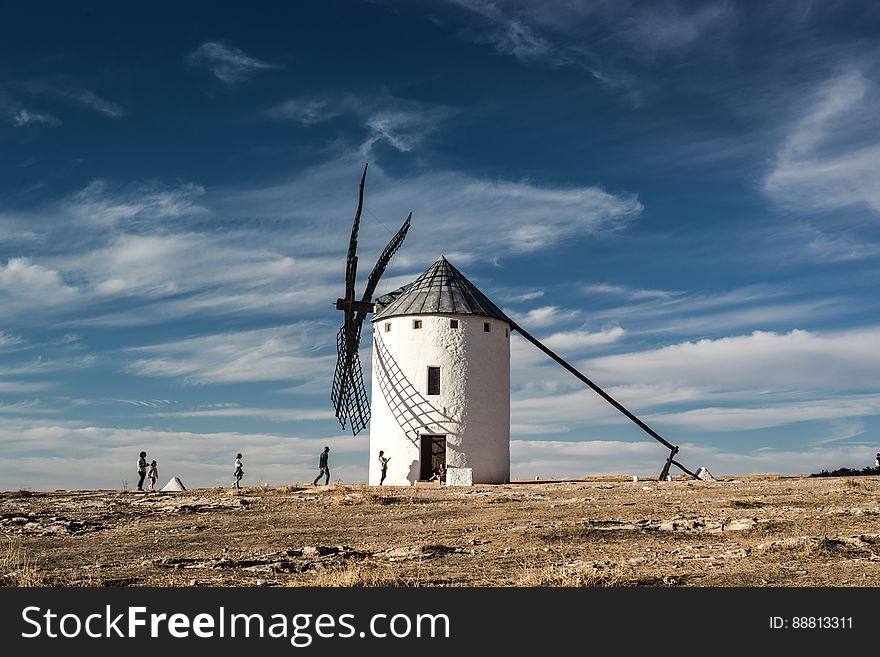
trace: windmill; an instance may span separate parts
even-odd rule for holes
[[[435,364],[448,355],[449,336],[472,329],[485,338],[496,321],[504,340],[509,337],[509,330],[517,332],[598,394],[654,439],[670,450],[659,477],[665,481],[673,464],[694,479],[700,478],[674,459],[680,449],[666,440],[591,380],[510,318],[443,257],[413,282],[374,300],[372,296],[391,258],[401,245],[410,226],[411,212],[383,251],[369,277],[363,294],[359,300],[355,296],[357,269],[357,242],[367,170],[366,165],[360,184],[358,205],[353,224],[347,257],[345,297],[336,300],[336,308],[344,312],[344,322],[337,336],[337,361],[331,396],[337,417],[344,429],[348,425],[356,436],[371,420],[371,408],[364,383],[359,354],[362,326],[368,313],[373,313],[373,323],[382,322],[384,328],[381,334],[374,329],[374,374],[373,399],[381,402],[378,434],[384,442],[397,433],[408,439],[397,443],[400,451],[395,463],[423,462],[426,454],[436,456],[437,433],[449,434],[449,444],[459,459],[467,450],[462,419],[444,405],[440,397],[427,398],[421,394],[434,395],[438,392],[420,390],[416,382],[426,365],[424,343],[420,349],[394,353],[395,346],[379,335],[404,336],[399,331],[391,332],[391,323],[405,320],[401,328],[425,335],[435,331],[446,331],[446,338],[433,345]],[[504,413],[504,406],[487,403],[479,396],[491,388],[506,388],[506,411],[509,418],[509,363],[506,372],[501,371],[477,390],[470,400],[460,394],[451,404],[472,422],[480,414],[486,419],[477,437],[480,442],[508,443],[503,457],[507,462],[507,475],[488,475],[497,479],[509,476],[509,426],[494,437],[488,435],[486,426],[499,426],[498,417]],[[470,343],[476,346],[469,352],[461,352],[473,359],[471,371],[492,372],[491,344],[472,339]],[[437,373],[433,385],[440,386],[440,367],[427,367]],[[498,457],[489,455],[490,467],[498,471]],[[444,435],[441,451],[446,453],[447,442]],[[509,362],[509,340],[506,349]]]
[[[335,414],[344,429],[347,423],[355,436],[365,428],[370,419],[370,407],[364,383],[359,353],[362,326],[367,314],[373,311],[372,295],[391,258],[403,242],[410,225],[412,213],[409,214],[401,227],[384,249],[368,278],[364,292],[359,301],[354,297],[358,258],[356,254],[360,219],[363,208],[367,164],[364,169],[359,188],[359,200],[353,223],[346,263],[345,296],[336,300],[336,308],[344,312],[344,322],[337,335],[337,362],[332,386],[331,397],[335,410]]]

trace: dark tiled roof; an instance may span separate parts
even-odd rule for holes
[[[426,272],[413,282],[376,299],[373,321],[391,316],[444,313],[449,314],[478,315],[510,321],[502,311],[479,290],[459,271],[443,257],[439,258]]]

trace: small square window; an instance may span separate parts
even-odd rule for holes
[[[483,327],[484,332],[490,332],[491,328],[491,324],[488,322],[484,322]]]
[[[450,328],[454,329],[458,329],[459,327],[459,320],[452,319],[451,321],[450,319]]]
[[[384,331],[387,332],[391,330],[391,324],[390,322],[386,322],[385,324],[384,322]]]
[[[421,329],[422,327],[422,320],[413,320],[413,329]]]

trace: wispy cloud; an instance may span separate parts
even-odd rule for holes
[[[17,347],[23,343],[23,339],[6,330],[2,330],[0,333],[0,350],[6,350]]]
[[[86,187],[69,198],[66,205],[69,212],[77,218],[99,226],[110,226],[124,222],[163,220],[203,213],[207,210],[199,205],[195,202],[205,191],[203,187],[190,183],[171,186],[154,181],[145,183],[122,185],[115,185],[104,179],[96,179],[89,183]]]
[[[193,67],[209,69],[219,80],[228,85],[233,85],[246,79],[256,72],[267,69],[278,68],[278,65],[265,62],[247,54],[238,48],[228,46],[220,42],[210,41],[203,44],[187,55],[187,63]]]
[[[511,313],[511,317],[520,324],[527,330],[568,324],[578,320],[581,316],[581,312],[574,310],[564,310],[557,306],[543,306],[531,309],[525,313]]]
[[[643,207],[635,194],[608,192],[597,186],[560,186],[527,181],[491,180],[452,170],[439,170],[408,176],[395,176],[372,164],[369,171],[367,208],[378,217],[393,217],[387,225],[396,225],[410,209],[414,209],[414,227],[407,238],[407,250],[395,257],[394,265],[404,267],[410,262],[419,267],[442,254],[457,253],[455,263],[468,259],[486,261],[512,253],[534,252],[553,247],[565,240],[580,240],[621,230],[642,213]],[[357,197],[340,204],[338,190],[352,187],[352,172],[357,176],[359,163],[341,159],[303,172],[296,177],[272,187],[243,190],[226,195],[221,201],[228,211],[260,207],[262,216],[291,216],[291,198],[310,198],[307,218],[313,220],[333,216],[350,216]],[[362,248],[381,250],[389,236],[384,227],[379,233],[363,231]],[[322,223],[322,244],[326,249],[330,244]],[[413,199],[419,199],[418,208],[412,207]]]
[[[555,45],[541,36],[524,19],[505,12],[498,4],[485,0],[449,0],[454,4],[458,5],[485,19],[488,30],[481,35],[482,39],[493,44],[498,52],[526,61],[548,59],[559,60],[563,57]]]
[[[40,375],[49,372],[72,371],[92,367],[96,361],[96,357],[91,355],[81,357],[52,359],[39,357],[24,363],[0,367],[0,376],[19,376]]]
[[[681,294],[680,292],[646,289],[633,288],[625,285],[617,285],[605,283],[597,283],[584,286],[583,291],[589,294],[594,294],[616,296],[621,296],[625,298],[634,300],[653,299],[667,299]]]
[[[568,331],[554,333],[544,338],[542,342],[553,350],[563,350],[567,353],[578,353],[595,346],[611,344],[622,339],[625,333],[624,329],[620,327],[613,327],[597,332],[591,332],[586,330]]]
[[[70,93],[70,98],[76,102],[102,114],[111,118],[120,118],[125,115],[125,111],[123,107],[117,103],[113,102],[101,97],[93,92],[88,90],[81,90]]]
[[[41,112],[30,109],[16,102],[9,101],[0,96],[0,115],[8,122],[15,127],[21,127],[38,124],[53,126],[61,125],[62,121],[55,115],[45,112]]]
[[[634,4],[632,13],[621,21],[621,32],[633,45],[656,52],[686,49],[705,39],[711,39],[714,43],[736,23],[736,9],[730,1],[702,3],[696,7],[669,2],[654,4]]]
[[[324,420],[330,420],[335,417],[332,409],[319,410],[315,409],[287,409],[248,407],[229,407],[225,408],[196,409],[196,410],[155,413],[151,415],[166,417],[221,417],[252,418],[277,422],[294,422]]]
[[[704,3],[696,8],[687,3],[667,2],[660,5],[623,1],[611,3],[575,2],[536,5],[522,0],[447,0],[448,3],[467,11],[463,33],[474,42],[491,44],[498,53],[514,57],[526,63],[538,63],[553,67],[567,67],[583,70],[601,84],[625,96],[635,106],[643,105],[647,83],[641,79],[641,70],[635,63],[668,55],[681,55],[703,44],[712,46],[729,33],[737,18],[736,7],[729,1]]]
[[[265,116],[276,119],[294,121],[306,126],[313,126],[341,116],[355,116],[366,133],[359,148],[363,156],[369,157],[376,143],[385,143],[400,152],[411,152],[419,146],[455,112],[451,108],[441,105],[431,105],[410,99],[396,98],[389,95],[367,96],[359,97],[349,94],[332,94],[324,96],[314,96],[287,100],[264,112]]]
[[[357,105],[353,98],[347,95],[338,96],[314,97],[296,98],[285,101],[274,106],[265,112],[265,116],[276,119],[299,122],[307,127],[325,122],[345,113],[356,111]]]
[[[880,119],[875,111],[880,96],[877,86],[861,67],[853,65],[821,83],[807,99],[806,109],[798,113],[777,153],[763,184],[765,193],[786,208],[811,213],[852,208],[869,208],[876,213],[880,212],[880,140],[877,136]]]
[[[292,326],[210,335],[155,345],[128,349],[130,354],[147,356],[137,358],[126,367],[127,372],[146,376],[177,377],[193,384],[201,384],[302,379],[332,372],[335,356],[315,354],[315,350],[332,342],[334,329],[304,323]]]
[[[750,407],[708,407],[679,412],[646,415],[645,419],[651,422],[661,422],[667,425],[683,426],[703,431],[740,431],[781,426],[793,423],[820,420],[838,420],[847,418],[875,416],[880,414],[880,395],[849,398],[836,397],[832,399],[803,402],[781,403],[770,406]]]

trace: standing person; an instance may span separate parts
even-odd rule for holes
[[[877,453],[875,457],[875,466],[879,471],[880,469],[880,452],[877,452]]]
[[[234,463],[234,477],[235,479],[232,485],[235,489],[240,489],[240,481],[243,475],[242,453],[237,453]]]
[[[318,482],[322,476],[325,476],[325,485],[329,484],[330,472],[328,464],[328,460],[330,448],[329,446],[325,446],[319,457],[319,466],[320,470],[318,475],[313,482],[313,486],[317,486]]]
[[[380,450],[378,458],[380,464],[381,472],[380,486],[383,485],[384,480],[387,474],[387,464],[391,457],[384,457],[384,451]]]
[[[155,492],[155,486],[158,476],[157,462],[154,459],[150,464],[149,469],[147,473],[147,477],[149,481],[149,492]]]
[[[137,473],[139,477],[137,488],[138,491],[143,491],[143,484],[147,473],[147,469],[146,452],[142,451],[139,455],[137,462]]]

